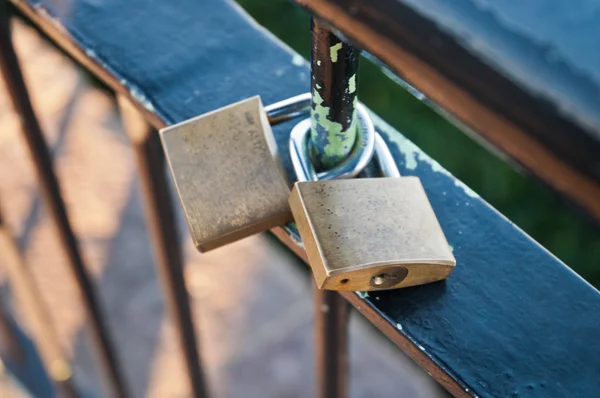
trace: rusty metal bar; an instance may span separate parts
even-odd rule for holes
[[[59,183],[53,169],[52,158],[42,133],[41,128],[34,112],[11,40],[9,20],[5,1],[0,1],[0,67],[14,107],[20,117],[29,151],[37,172],[43,195],[58,233],[61,244],[68,258],[68,264],[79,289],[85,310],[90,322],[90,327],[101,360],[102,366],[113,390],[114,396],[128,397],[124,377],[119,365],[113,342],[110,338],[108,330],[93,283],[93,279],[84,265],[74,232],[71,227],[60,191]]]
[[[183,260],[167,177],[165,171],[165,159],[157,132],[145,122],[144,118],[128,99],[119,94],[118,101],[125,128],[134,148],[144,196],[147,221],[153,238],[158,270],[161,276],[165,296],[178,333],[180,347],[185,359],[191,390],[194,397],[208,397],[205,379],[201,365],[193,320],[183,273]]]
[[[312,156],[316,166],[322,170],[332,167],[344,160],[352,150],[356,136],[356,106],[357,102],[356,83],[359,55],[359,50],[343,42],[317,20],[313,19],[311,23],[311,75],[312,108],[311,115],[312,126],[311,133]],[[347,351],[349,304],[338,292],[320,290],[314,285],[316,370],[317,396],[321,398],[343,398],[347,396],[348,374],[348,356]]]
[[[347,388],[348,382],[348,355],[347,350],[349,305],[345,298],[336,291],[322,290],[313,285],[314,293],[315,319],[316,372],[317,398],[342,398],[348,396]]]
[[[59,337],[50,317],[50,310],[44,301],[40,291],[21,254],[15,240],[4,223],[0,207],[0,252],[5,262],[9,280],[23,309],[28,315],[33,324],[36,344],[39,348],[45,366],[50,377],[54,380],[61,392],[61,396],[72,397],[80,396],[72,377],[72,370],[67,356],[60,343]]]

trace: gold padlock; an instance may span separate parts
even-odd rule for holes
[[[194,243],[201,253],[248,236],[288,222],[292,218],[288,202],[290,190],[265,109],[259,97],[256,96],[163,129],[160,133],[168,162]],[[281,122],[300,113],[310,105],[310,95],[302,95],[283,102],[270,109]]]
[[[385,142],[376,134],[375,155],[383,174],[389,177],[297,182],[290,195],[290,205],[310,263],[317,285],[320,289],[335,290],[366,291],[407,287],[445,279],[455,266],[455,260],[434,212],[419,179],[415,177],[401,177]]]

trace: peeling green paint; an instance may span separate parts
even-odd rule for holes
[[[338,51],[342,49],[342,43],[340,42],[330,47],[330,57],[332,62],[337,62],[338,58]]]
[[[97,59],[97,55],[96,54],[93,50],[88,48],[89,49],[85,49],[85,55],[92,59]]]
[[[298,246],[304,249],[304,245],[299,235],[298,229],[296,223],[293,221],[289,223],[284,225],[283,228],[289,236],[294,243]]]
[[[410,170],[415,170],[419,162],[423,162],[428,164],[434,172],[441,173],[452,177],[456,186],[462,189],[467,196],[474,198],[479,198],[480,196],[463,182],[455,178],[450,172],[445,169],[436,161],[423,152],[413,143],[397,132],[395,129],[382,119],[371,111],[369,112],[377,128],[382,132],[395,144],[400,152],[404,157],[405,163],[405,167]]]
[[[314,104],[320,106],[328,111],[327,112],[326,114],[328,114],[329,110],[329,108],[323,107],[320,105],[322,104],[324,100],[323,99],[318,91],[319,90],[314,90],[313,93],[312,100]],[[319,88],[321,87],[317,84],[316,87]]]
[[[155,112],[155,109],[151,101],[147,98],[143,92],[135,87],[130,86],[129,89],[130,94],[134,100],[140,104],[144,108],[150,112]]]
[[[324,140],[326,144],[323,148],[324,158],[322,161],[325,166],[331,166],[335,164],[337,160],[346,156],[351,151],[354,141],[347,138],[353,137],[356,126],[356,118],[354,117],[348,130],[343,130],[342,124],[330,120],[330,108],[322,105],[324,101],[317,89],[314,89],[312,98],[313,104],[311,112],[311,119],[312,131],[318,134],[325,134]],[[316,88],[320,88],[317,84]]]
[[[349,93],[354,93],[356,90],[356,74],[354,74],[354,75],[350,77],[349,82]],[[356,101],[356,98],[355,99]]]
[[[356,291],[355,293],[361,298],[364,299],[368,297],[369,297],[369,292]]]
[[[297,54],[294,54],[292,59],[292,63],[297,66],[303,66],[306,62],[302,56],[296,53]]]
[[[457,187],[462,188],[466,195],[473,198],[479,198],[480,196],[468,186],[464,183],[458,179],[454,178],[454,182]],[[428,163],[430,163],[433,171],[436,172],[442,173],[446,175],[454,177],[451,173],[444,168],[437,162],[430,158],[428,158],[432,160]]]

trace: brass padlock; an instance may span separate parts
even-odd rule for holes
[[[204,252],[256,233],[264,231],[287,222],[292,218],[288,202],[290,190],[265,109],[259,97],[256,96],[163,129],[160,133],[168,162],[194,243],[200,252]],[[280,122],[301,114],[310,106],[310,95],[306,94],[283,101],[270,109]]]
[[[455,260],[434,212],[419,179],[415,177],[401,177],[385,142],[376,133],[375,156],[385,177],[321,181],[296,182],[290,197],[290,205],[318,287],[322,289],[335,290],[367,291],[406,287],[445,279],[455,266]],[[299,175],[309,175],[304,171],[300,171]],[[296,169],[303,167],[295,162]],[[301,130],[307,126],[296,126]]]

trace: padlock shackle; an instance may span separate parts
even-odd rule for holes
[[[306,181],[340,179],[354,177],[364,169],[374,155],[374,157],[382,175],[386,177],[400,177],[401,175],[392,155],[387,145],[379,133],[375,132],[369,116],[364,107],[360,103],[357,108],[360,125],[358,130],[357,147],[363,145],[362,150],[355,148],[349,157],[341,164],[325,172],[317,173],[310,158],[309,149],[309,135],[311,124],[309,119],[302,120],[292,129],[289,146],[292,163],[299,182]],[[372,145],[369,143],[371,137],[373,141]]]
[[[292,165],[298,182],[312,181],[317,179],[314,173],[310,176],[307,168],[308,164],[310,161],[307,157],[308,148],[307,141],[311,126],[311,119],[304,119],[295,125],[291,132],[289,142],[289,149]]]
[[[396,163],[387,145],[379,133],[375,133],[375,153],[374,157],[381,173],[385,177],[402,177]]]
[[[298,117],[308,115],[311,109],[312,100],[310,93],[304,93],[272,104],[265,107],[266,112],[271,126],[274,126]]]
[[[357,148],[364,147],[361,151],[354,150],[346,160],[336,167],[320,173],[315,172],[309,154],[309,130],[311,126],[306,120],[297,124],[292,131],[290,138],[290,153],[298,181],[305,181],[318,179],[323,180],[353,177],[365,168],[374,153],[376,153],[376,159],[382,175],[390,177],[400,177],[399,171],[386,143],[379,134],[375,133],[370,117],[362,104],[357,104],[357,110],[359,121]],[[290,120],[308,114],[311,108],[311,93],[304,93],[275,103],[264,107],[270,121],[268,122],[273,126]],[[366,138],[360,135],[366,132]]]
[[[289,143],[290,155],[297,177],[297,181],[326,180],[352,178],[361,172],[367,165],[370,161],[374,153],[375,143],[375,130],[369,114],[365,107],[360,102],[357,106],[357,120],[358,124],[357,133],[357,138],[350,155],[339,164],[328,170],[317,173],[311,159],[309,148],[310,139],[311,119],[306,119],[298,123],[292,130]]]

